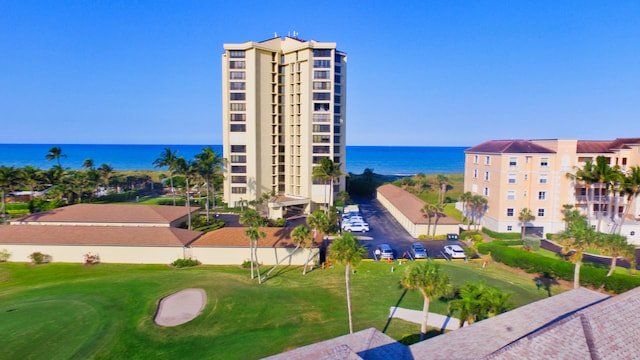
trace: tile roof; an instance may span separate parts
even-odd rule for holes
[[[406,217],[412,222],[416,224],[428,224],[429,220],[423,214],[420,210],[423,208],[426,203],[413,194],[401,188],[391,184],[386,184],[377,188],[377,192],[386,198],[390,202]],[[441,212],[438,221],[438,225],[447,225],[460,224],[459,221]],[[434,223],[436,219],[432,218],[431,222]]]
[[[613,140],[610,145],[610,149],[618,149],[629,148],[629,145],[640,145],[640,138],[618,138],[614,140]]]
[[[83,222],[92,223],[136,223],[159,224],[168,224],[185,216],[188,214],[186,207],[180,206],[166,206],[133,204],[129,205],[115,204],[76,204],[42,212],[28,215],[15,221],[18,222],[57,222],[61,223],[68,222],[79,223]],[[192,213],[200,210],[197,208],[192,208]]]
[[[611,141],[586,140],[577,140],[576,153],[611,153]]]
[[[191,245],[191,247],[208,247],[212,246],[235,247],[247,247],[248,243],[248,239],[245,233],[247,227],[225,227],[204,234]],[[291,233],[294,228],[290,227],[261,227],[259,230],[265,232],[266,237],[258,241],[258,247],[296,247],[291,238]],[[322,242],[322,235],[318,234],[314,244],[317,248]]]
[[[527,140],[490,140],[465,150],[465,153],[556,153],[552,150]]]
[[[15,225],[1,225],[0,230],[0,244],[9,244],[18,245],[22,244],[35,245],[89,245],[112,246],[184,246],[201,236],[200,232],[177,228],[163,227],[104,226],[79,226]]]
[[[318,360],[316,359],[329,360],[364,359],[368,360],[411,359],[411,355],[407,347],[397,342],[393,339],[374,328],[370,328],[361,331],[320,342],[276,355],[264,359],[273,360]]]
[[[579,288],[523,306],[489,319],[484,320],[440,336],[410,346],[414,359],[458,359],[467,357],[480,358],[492,354],[505,346],[534,332],[550,325],[582,308],[595,304],[609,297],[600,293],[583,288]]]

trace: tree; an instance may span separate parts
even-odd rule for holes
[[[592,160],[587,160],[582,168],[578,168],[575,174],[567,173],[566,176],[570,179],[579,183],[583,184],[585,188],[585,197],[587,204],[587,217],[591,219],[592,204],[593,200],[592,197],[593,195],[592,186],[596,181],[594,177],[594,168]]]
[[[434,207],[433,207],[435,220],[433,228],[433,238],[437,237],[436,236],[436,232],[439,219],[440,218],[445,216],[446,215],[442,212],[444,211],[444,207],[442,203],[437,203],[439,204],[434,204]]]
[[[531,210],[527,208],[523,208],[520,212],[518,216],[518,220],[520,221],[521,225],[521,238],[524,239],[525,235],[525,230],[527,226],[528,223],[535,220],[535,216],[532,214]]]
[[[292,252],[281,260],[271,269],[267,273],[264,277],[268,277],[275,268],[276,268],[287,259],[293,257],[293,256],[301,246],[305,247],[307,240],[311,239],[310,238],[310,232],[309,228],[304,225],[298,225],[291,233],[292,241],[296,246]],[[306,262],[305,264],[303,274],[306,274]]]
[[[169,171],[169,177],[173,200],[173,206],[177,205],[176,204],[175,197],[175,190],[173,182],[173,175],[176,167],[177,155],[177,150],[172,151],[170,148],[164,148],[163,152],[161,152],[160,156],[156,159],[152,163],[156,168],[167,167]]]
[[[632,166],[626,175],[623,179],[623,191],[626,196],[626,201],[624,213],[621,220],[620,224],[617,229],[617,233],[620,234],[625,220],[628,216],[629,212],[631,208],[635,202],[640,191],[640,166]]]
[[[88,158],[84,160],[82,167],[86,169],[94,169],[94,163],[93,159],[89,158]]]
[[[341,165],[338,163],[334,163],[330,158],[324,157],[320,160],[319,164],[313,167],[313,179],[325,182],[325,185],[328,181],[330,185],[330,191],[329,206],[325,209],[327,213],[333,205],[334,186],[334,182],[344,175],[341,170]]]
[[[19,178],[24,186],[30,189],[30,200],[33,200],[35,188],[44,180],[41,169],[28,165],[20,169],[20,174]]]
[[[329,223],[329,219],[326,214],[320,210],[315,210],[311,215],[307,217],[307,223],[311,228],[314,232],[314,239],[316,238],[318,233],[325,234],[328,229],[330,225]]]
[[[209,209],[212,202],[215,209],[215,188],[212,180],[222,169],[224,163],[224,159],[213,151],[215,150],[210,147],[203,148],[201,153],[195,155],[195,166],[200,176],[205,180],[207,189],[206,212],[207,224],[210,224],[210,214]],[[210,201],[211,198],[214,201]]]
[[[471,192],[467,191],[462,194],[459,199],[462,203],[465,216],[467,224],[466,229],[469,230],[469,227],[471,215],[471,201],[473,197],[473,195]]]
[[[346,288],[347,306],[349,322],[349,332],[353,333],[352,307],[351,300],[350,284],[351,266],[356,267],[360,262],[366,253],[366,249],[358,244],[356,237],[346,231],[342,236],[335,238],[329,249],[330,258],[338,263],[345,265],[345,280]]]
[[[593,170],[593,175],[599,185],[599,192],[600,190],[598,201],[599,204],[598,209],[598,216],[597,231],[600,231],[603,209],[604,208],[602,199],[605,199],[612,186],[611,184],[615,182],[618,175],[617,167],[611,167],[607,158],[603,156],[598,156]],[[611,212],[609,206],[607,211]]]
[[[580,285],[579,279],[580,275],[580,270],[583,254],[586,247],[595,243],[596,237],[596,233],[591,227],[585,215],[576,215],[571,213],[567,213],[564,220],[567,223],[566,230],[557,235],[557,239],[563,247],[563,254],[570,254],[570,261],[574,263],[574,288],[578,288]],[[571,218],[567,218],[567,214],[573,215]]]
[[[480,226],[480,220],[486,209],[488,203],[487,199],[480,195],[473,195],[471,199],[471,204],[473,216],[473,221],[476,225],[476,231],[478,231]]]
[[[596,246],[606,255],[611,256],[611,261],[610,268],[606,276],[612,275],[615,270],[617,262],[617,257],[620,256],[627,257],[630,253],[635,257],[634,251],[636,246],[628,243],[626,236],[618,234],[598,234],[600,235],[596,238],[597,242]]]
[[[61,147],[52,147],[46,156],[46,161],[56,160],[57,165],[61,167],[60,158],[62,157],[66,158],[67,156],[68,155],[62,153],[62,151]]]
[[[240,215],[239,222],[244,225],[249,227],[249,229],[257,229],[264,224],[264,220],[256,210],[250,208],[246,208]],[[254,260],[253,238],[248,235],[256,236],[260,235],[253,232],[245,234],[249,237],[250,250],[250,254],[251,278],[254,279],[254,264],[257,259]]]
[[[438,174],[436,178],[439,186],[438,185],[439,191],[439,204],[440,204],[444,203],[445,195],[448,188],[449,183],[449,179],[446,175],[442,174]]]
[[[196,173],[196,171],[192,162],[186,160],[182,157],[178,157],[175,162],[175,171],[176,173],[184,176],[185,180],[185,188],[186,204],[188,216],[188,229],[191,230],[191,218],[190,195],[190,191],[191,191],[189,183],[190,178]]]
[[[510,310],[514,306],[509,301],[512,293],[503,293],[502,290],[486,286],[485,281],[477,283],[467,283],[460,289],[458,298],[453,300],[449,303],[449,313],[458,312],[458,317],[460,321],[461,328],[465,321],[469,324],[492,317]]]
[[[250,239],[251,246],[250,244],[250,249],[253,249],[253,251],[251,259],[252,279],[254,278],[253,269],[253,262],[255,261],[256,270],[258,278],[259,284],[261,284],[262,280],[259,267],[259,263],[257,255],[257,248],[258,240],[266,237],[266,233],[260,230],[256,227],[250,227],[245,231],[245,235]]]
[[[6,167],[8,166],[0,165],[0,187],[1,205],[0,210],[3,218],[3,222],[6,221],[6,210],[5,197],[7,192],[11,192],[15,186],[19,184],[19,178],[20,174],[19,170],[12,166]]]
[[[407,267],[400,281],[403,287],[410,290],[417,290],[423,295],[423,319],[421,325],[421,340],[425,340],[426,334],[430,303],[433,298],[448,296],[452,293],[452,287],[450,284],[448,275],[440,270],[439,265],[432,260],[429,260],[425,263],[415,263]]]
[[[420,210],[424,217],[428,218],[427,236],[429,235],[431,227],[431,218],[436,215],[434,214],[438,211],[437,210],[435,205],[431,203],[426,203]]]

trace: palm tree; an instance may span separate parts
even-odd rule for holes
[[[266,279],[275,268],[276,268],[287,259],[292,258],[293,256],[301,246],[305,246],[308,239],[310,239],[310,232],[309,228],[304,225],[298,225],[291,233],[291,237],[293,242],[296,246],[292,252],[277,263],[273,268],[269,270],[265,276]],[[306,262],[305,264],[305,269],[302,274],[306,273]]]
[[[56,160],[58,166],[61,166],[60,162],[60,158],[62,157],[66,158],[67,156],[68,155],[62,153],[62,151],[61,147],[57,146],[51,148],[46,156],[46,161]]]
[[[487,199],[480,195],[473,195],[471,199],[471,203],[473,215],[473,220],[476,225],[476,231],[478,231],[480,226],[480,222],[481,218],[485,211],[488,203]]]
[[[467,223],[466,229],[469,230],[469,226],[471,215],[470,217],[471,211],[471,201],[473,197],[473,195],[471,192],[467,191],[462,194],[459,199],[462,203],[465,216]]]
[[[258,277],[259,284],[261,284],[262,280],[259,267],[259,263],[257,255],[257,244],[259,239],[266,237],[266,233],[260,230],[256,227],[250,227],[245,231],[245,235],[250,239],[251,246],[249,247],[253,249],[253,251],[251,259],[252,279],[254,278],[253,271],[253,262],[255,261],[256,270]]]
[[[426,203],[420,210],[424,217],[427,217],[428,221],[427,233],[426,235],[428,236],[430,232],[431,226],[431,219],[434,215],[437,210],[435,205],[431,203]]]
[[[349,322],[349,332],[353,333],[352,307],[351,300],[350,283],[351,267],[354,267],[358,265],[366,253],[366,249],[358,244],[357,239],[350,232],[346,232],[341,236],[336,238],[330,246],[329,251],[331,259],[341,264],[345,264],[345,278],[346,288],[347,306]]]
[[[610,166],[607,158],[603,156],[598,156],[596,159],[596,163],[593,170],[593,175],[599,185],[600,196],[598,200],[599,204],[598,209],[598,216],[597,231],[600,231],[603,209],[603,200],[608,193],[611,187],[611,183],[618,177],[617,172],[618,172],[616,167],[612,167]],[[608,210],[610,213],[610,208]]]
[[[341,169],[341,165],[338,163],[334,163],[330,158],[323,157],[320,161],[318,165],[313,168],[313,180],[319,180],[325,182],[329,182],[330,186],[330,191],[329,206],[325,209],[327,213],[333,205],[334,187],[334,182],[344,175]]]
[[[329,219],[326,214],[320,210],[315,210],[311,215],[307,217],[307,223],[311,228],[314,232],[314,240],[319,232],[324,234],[327,230],[329,226]]]
[[[407,267],[400,282],[403,287],[410,290],[419,290],[423,297],[423,319],[421,325],[421,333],[420,337],[423,341],[426,336],[430,302],[434,298],[445,296],[449,296],[453,290],[450,284],[448,275],[440,271],[440,267],[432,260],[427,260],[427,263],[416,263]]]
[[[594,168],[592,160],[587,160],[582,168],[577,169],[576,174],[567,173],[566,176],[570,179],[579,183],[582,183],[585,188],[585,199],[587,203],[587,215],[588,219],[591,219],[592,203],[593,199],[592,198],[593,195],[592,186],[596,181],[594,178]]]
[[[627,242],[627,237],[619,234],[601,234],[597,238],[597,248],[602,251],[606,255],[611,256],[611,261],[610,268],[606,276],[612,275],[615,270],[617,262],[617,257],[621,256],[625,257],[629,254],[634,254],[635,246]]]
[[[623,192],[627,195],[624,213],[622,217],[621,222],[617,229],[617,233],[620,234],[625,220],[628,216],[629,212],[637,197],[640,192],[640,166],[632,166],[626,175],[623,180]]]
[[[443,217],[446,215],[442,212],[444,211],[444,207],[442,203],[437,203],[439,204],[434,204],[434,207],[433,207],[435,220],[433,228],[433,238],[437,237],[436,236],[437,225],[439,220],[439,218]]]
[[[565,221],[567,224],[567,229],[558,235],[557,239],[563,247],[563,253],[568,254],[572,251],[573,253],[570,258],[570,261],[574,263],[574,288],[577,288],[581,285],[579,281],[581,264],[584,251],[589,245],[593,245],[595,242],[597,234],[591,227],[586,216],[572,214],[573,218],[567,218],[567,214],[565,214]]]
[[[520,221],[521,225],[521,238],[524,239],[525,235],[525,230],[527,226],[528,223],[535,220],[535,216],[532,214],[531,210],[527,208],[523,208],[520,212],[518,216],[518,220]]]
[[[89,158],[88,158],[84,160],[82,167],[86,169],[94,169],[94,163],[93,159]]]
[[[249,229],[257,229],[263,224],[264,220],[256,210],[250,208],[246,208],[240,215],[239,222],[244,225],[249,227]],[[250,242],[249,241],[250,248],[250,258],[251,274],[251,278],[254,279],[254,260],[253,239],[249,236]],[[252,230],[251,235],[258,235],[260,234],[255,234]]]
[[[20,174],[19,170],[12,166],[6,167],[8,166],[0,165],[0,187],[1,205],[0,210],[3,218],[3,222],[7,221],[6,220],[6,210],[5,197],[7,192],[11,192],[14,187],[19,184],[19,178]]]
[[[502,290],[486,286],[485,281],[477,283],[466,283],[460,290],[458,298],[449,302],[449,313],[458,312],[458,316],[460,320],[460,328],[466,322],[469,324],[492,317],[510,310],[514,306],[509,301],[512,293],[503,293]]]
[[[41,169],[28,165],[20,169],[21,174],[20,178],[23,184],[29,188],[30,192],[30,200],[33,200],[35,188],[44,180]]]
[[[444,203],[444,199],[449,183],[449,179],[446,175],[440,174],[438,174],[436,178],[439,186],[439,201],[437,201],[441,204]]]
[[[212,202],[215,209],[215,189],[212,180],[222,169],[225,160],[219,155],[210,147],[203,148],[201,153],[195,155],[195,165],[200,176],[205,180],[207,189],[206,211],[207,225],[210,221],[210,203]],[[211,198],[214,201],[210,201]]]
[[[184,176],[185,180],[185,188],[186,204],[188,216],[188,229],[191,230],[191,217],[190,192],[191,190],[189,182],[190,178],[196,174],[196,171],[192,162],[186,160],[182,157],[178,157],[176,160],[174,165],[176,173]]]
[[[156,168],[167,167],[169,171],[169,175],[171,190],[172,191],[173,205],[174,207],[176,204],[175,193],[175,189],[173,183],[173,174],[175,170],[176,166],[177,156],[177,150],[172,151],[170,148],[164,148],[163,152],[161,152],[160,156],[152,163]]]

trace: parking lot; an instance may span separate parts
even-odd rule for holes
[[[395,254],[395,258],[401,258],[405,253],[409,255],[412,242],[418,242],[422,244],[427,251],[429,257],[442,259],[446,257],[442,251],[445,245],[456,244],[463,246],[459,241],[427,240],[421,240],[413,238],[377,200],[373,199],[358,198],[353,201],[360,205],[360,210],[365,220],[369,223],[370,231],[363,233],[353,233],[357,236],[362,239],[362,243],[367,245],[368,251],[367,258],[374,259],[374,252],[377,245],[384,243],[389,244],[393,249]]]

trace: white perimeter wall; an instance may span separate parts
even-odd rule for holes
[[[202,247],[193,247],[191,251],[192,258],[199,260],[202,264],[229,265],[239,265],[246,261],[250,261],[250,253],[248,247],[226,247],[222,248]],[[295,248],[258,248],[257,253],[259,263],[266,265],[274,265],[292,253]],[[286,260],[282,265],[304,265],[311,252],[311,257],[310,264],[317,262],[318,248],[307,249],[299,248],[292,257]]]

